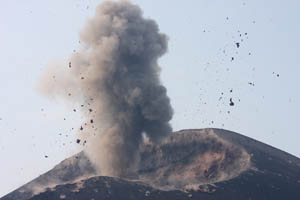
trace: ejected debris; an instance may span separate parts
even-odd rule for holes
[[[274,72],[272,73],[278,77],[281,76],[277,73]]]
[[[229,104],[230,106],[234,106],[234,101],[233,103],[232,98],[230,98],[230,103]]]

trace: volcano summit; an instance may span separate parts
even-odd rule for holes
[[[160,144],[145,143],[141,149],[139,163],[133,176],[129,178],[123,178],[100,176],[83,152],[65,160],[51,170],[13,192],[5,196],[0,200],[41,200],[68,199],[72,200],[91,199],[130,200],[151,199],[155,200],[172,199],[207,199],[211,200],[232,199],[250,199],[261,200],[265,199],[280,200],[284,199],[297,200],[300,195],[300,159],[260,142],[233,132],[219,129],[200,129],[198,130],[185,130],[173,133]]]

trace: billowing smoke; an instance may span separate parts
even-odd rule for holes
[[[127,1],[113,2],[107,1],[97,7],[95,15],[87,22],[85,27],[80,34],[81,49],[73,54],[65,66],[48,67],[40,85],[43,92],[51,96],[58,96],[70,101],[75,102],[86,117],[86,122],[81,127],[81,143],[86,141],[86,152],[90,159],[98,168],[102,175],[129,177],[137,164],[139,148],[145,135],[153,142],[158,142],[172,131],[169,123],[173,113],[167,93],[166,88],[162,86],[159,78],[160,70],[157,61],[167,50],[167,36],[159,32],[158,25],[152,20],[143,18],[141,9]]]

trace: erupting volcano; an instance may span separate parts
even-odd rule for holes
[[[170,123],[173,113],[167,91],[160,81],[160,67],[157,60],[167,51],[168,36],[160,32],[155,21],[144,18],[141,9],[127,1],[114,2],[108,1],[98,6],[94,16],[86,24],[80,35],[82,48],[68,59],[66,65],[48,66],[39,83],[39,90],[47,96],[62,99],[77,106],[87,122],[80,125],[77,142],[84,141],[85,146],[83,151],[63,161],[51,170],[2,198],[0,200],[41,200],[68,199],[72,200],[87,199],[133,200],[150,199],[156,200],[171,199],[209,199],[213,200],[228,199],[270,199],[275,200],[290,199],[300,199],[300,159],[262,143],[230,131],[218,129],[196,129],[173,132]]]

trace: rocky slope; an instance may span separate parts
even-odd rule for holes
[[[300,159],[270,146],[236,133],[219,129],[203,129],[199,130],[185,130],[173,133],[160,146],[147,143],[141,148],[140,159],[133,175],[124,179],[109,177],[99,176],[83,152],[65,160],[48,172],[13,192],[5,196],[0,200],[25,199],[35,200],[68,199],[109,199],[113,200],[128,199],[190,199],[210,199],[214,200],[225,199],[253,199],[257,200],[264,199],[280,200],[285,199],[293,200],[299,199],[300,193]]]

